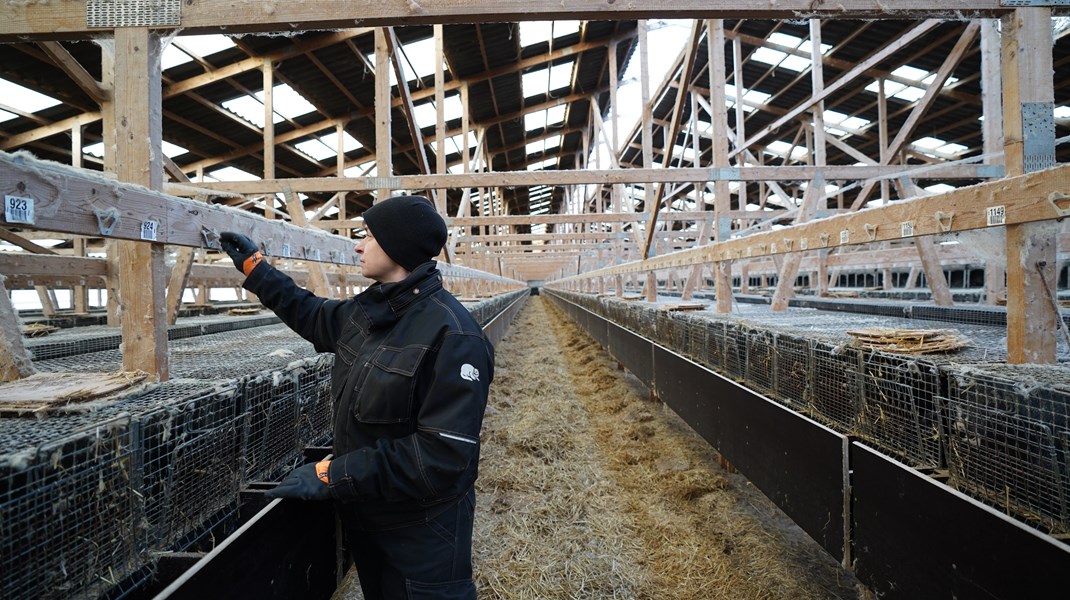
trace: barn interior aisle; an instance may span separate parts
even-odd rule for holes
[[[650,401],[647,390],[553,306],[537,295],[530,300],[497,350],[497,371],[485,420],[474,551],[480,598],[858,598],[854,580],[742,476],[721,469],[715,451],[663,404]]]

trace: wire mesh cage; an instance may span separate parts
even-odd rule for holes
[[[690,355],[690,341],[688,335],[688,321],[686,315],[664,310],[654,310],[653,314],[655,323],[656,337],[655,341],[684,355]]]
[[[748,327],[740,323],[726,323],[724,330],[724,372],[729,376],[739,381],[745,380],[747,359],[747,337]]]
[[[235,502],[242,482],[240,417],[236,386],[229,385],[218,390],[208,390],[196,397],[170,402],[160,402],[157,409],[148,412],[139,418],[142,450],[142,495],[145,505],[145,521],[151,532],[150,546],[161,549],[168,548],[223,507]]]
[[[298,373],[296,368],[262,373],[244,379],[242,394],[245,412],[244,425],[245,447],[244,458],[246,479],[252,481],[266,481],[299,464],[302,450],[298,443],[299,411],[298,394]]]
[[[852,432],[856,425],[860,408],[859,351],[843,344],[834,346],[823,342],[815,342],[812,346],[812,358],[813,364],[812,393],[809,399],[808,411],[812,417],[824,422],[841,432]]]
[[[135,570],[139,561],[139,523],[131,492],[131,469],[135,443],[129,417],[102,422],[83,431],[62,435],[51,442],[0,458],[0,570],[3,574],[0,595],[7,599],[66,597],[95,597],[109,586]]]
[[[938,368],[931,362],[876,352],[862,353],[862,393],[858,422],[854,432],[883,451],[916,468],[937,468],[941,463],[942,422],[936,398],[940,393],[940,380]]]
[[[707,364],[709,350],[708,347],[708,334],[709,322],[697,315],[687,319],[686,329],[685,333],[687,340],[686,344],[689,349],[689,356],[694,360],[701,363]]]
[[[982,368],[950,368],[947,404],[948,421],[948,469],[952,485],[1034,525],[1056,533],[1070,533],[1070,474],[1068,470],[1070,458],[1070,379],[1065,379],[1065,368],[1062,381],[1046,383],[1029,377],[1028,370],[1015,370],[1013,379],[1005,366],[1003,372]]]
[[[811,342],[807,339],[783,333],[776,335],[775,349],[776,389],[775,399],[797,410],[803,411],[808,404],[813,385],[811,354]]]
[[[333,401],[331,393],[331,373],[334,363],[334,355],[322,355],[316,358],[308,360],[298,375],[297,399],[299,416],[298,433],[298,444],[300,448],[312,446],[322,446],[328,443],[332,436],[333,414]]]
[[[765,394],[770,394],[775,390],[776,363],[776,333],[763,329],[748,329],[746,337],[746,375],[745,380],[749,387]]]

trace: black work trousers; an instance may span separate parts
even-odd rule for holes
[[[456,504],[428,522],[403,528],[380,531],[347,530],[347,543],[353,558],[365,600],[476,600],[476,591],[472,576],[472,537],[475,502],[475,493],[473,488]]]

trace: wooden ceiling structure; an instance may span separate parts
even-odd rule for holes
[[[645,5],[558,1],[280,2],[63,0],[8,5],[0,27],[0,77],[54,97],[62,104],[30,114],[0,103],[17,117],[0,123],[0,148],[72,166],[74,171],[6,154],[0,162],[0,184],[7,198],[36,198],[40,208],[59,206],[73,191],[93,197],[0,226],[3,238],[33,254],[48,254],[33,238],[69,234],[71,241],[51,251],[68,257],[0,257],[0,271],[29,286],[52,274],[58,286],[90,269],[124,281],[148,282],[120,299],[125,313],[165,315],[169,274],[172,290],[228,279],[193,266],[193,248],[208,246],[221,221],[274,241],[273,255],[304,259],[313,284],[336,291],[347,260],[345,246],[363,211],[377,198],[400,192],[427,193],[451,223],[448,258],[458,276],[504,286],[532,280],[623,292],[623,278],[646,274],[648,295],[656,291],[659,270],[688,269],[687,294],[712,264],[720,310],[727,310],[732,262],[780,275],[773,307],[785,307],[800,268],[816,261],[818,271],[860,247],[875,268],[913,246],[918,268],[933,274],[958,254],[934,244],[931,235],[1000,225],[985,210],[1004,206],[1008,260],[985,266],[1008,277],[1009,345],[1016,363],[1052,361],[1056,312],[1024,294],[1053,279],[1067,177],[1070,122],[1053,108],[1070,105],[1070,45],[1066,28],[1052,32],[1052,18],[1067,8],[1013,8],[998,0],[954,0],[937,6],[914,1],[849,0],[835,4],[785,0],[762,7],[740,2],[683,0]],[[653,81],[649,67],[651,19],[688,19],[683,49],[661,81]],[[232,35],[233,47],[160,71],[160,57],[167,42],[182,47],[182,34]],[[160,318],[123,326],[124,336],[143,341],[148,361],[127,365],[166,377],[166,335]],[[641,117],[631,131],[620,128],[618,94],[624,71],[638,60]],[[523,46],[518,22],[579,19],[580,26],[543,42]],[[273,89],[283,82],[307,100],[313,110],[274,123]],[[298,147],[307,141],[345,133],[360,144],[319,159]],[[544,76],[555,66],[569,69],[568,84],[534,94],[524,91],[524,75]],[[414,78],[407,49],[432,40],[435,63],[446,67]],[[223,103],[261,92],[263,127],[234,114]],[[112,266],[57,262],[80,257],[106,239]],[[161,235],[148,244],[133,225],[153,210],[159,211]],[[206,181],[221,167],[235,167],[260,178],[254,181]],[[528,127],[524,117],[564,106],[561,120]],[[128,217],[113,231],[104,232],[104,206]],[[164,244],[180,248],[176,270],[164,264]],[[101,141],[106,149],[102,160],[82,153],[83,147]],[[416,114],[432,105],[437,123],[421,127]],[[1006,182],[1050,194],[1019,198]],[[460,101],[462,115],[446,120],[447,99]],[[911,201],[937,183],[955,190]],[[162,156],[163,140],[188,150],[169,158]],[[920,145],[922,138],[943,140],[943,150]],[[937,302],[951,302],[947,289],[933,289]],[[457,134],[475,144],[448,145]],[[1042,270],[1017,267],[1044,262]]]

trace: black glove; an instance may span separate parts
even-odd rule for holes
[[[288,498],[304,500],[326,500],[331,498],[330,488],[326,482],[318,476],[317,469],[318,463],[310,463],[293,470],[274,488],[265,492],[265,497],[270,499],[281,498]],[[322,471],[326,472],[326,467],[323,467]]]
[[[247,237],[238,233],[228,231],[220,233],[220,245],[233,261],[237,269],[248,277],[255,267],[262,261],[263,257],[255,243]]]

